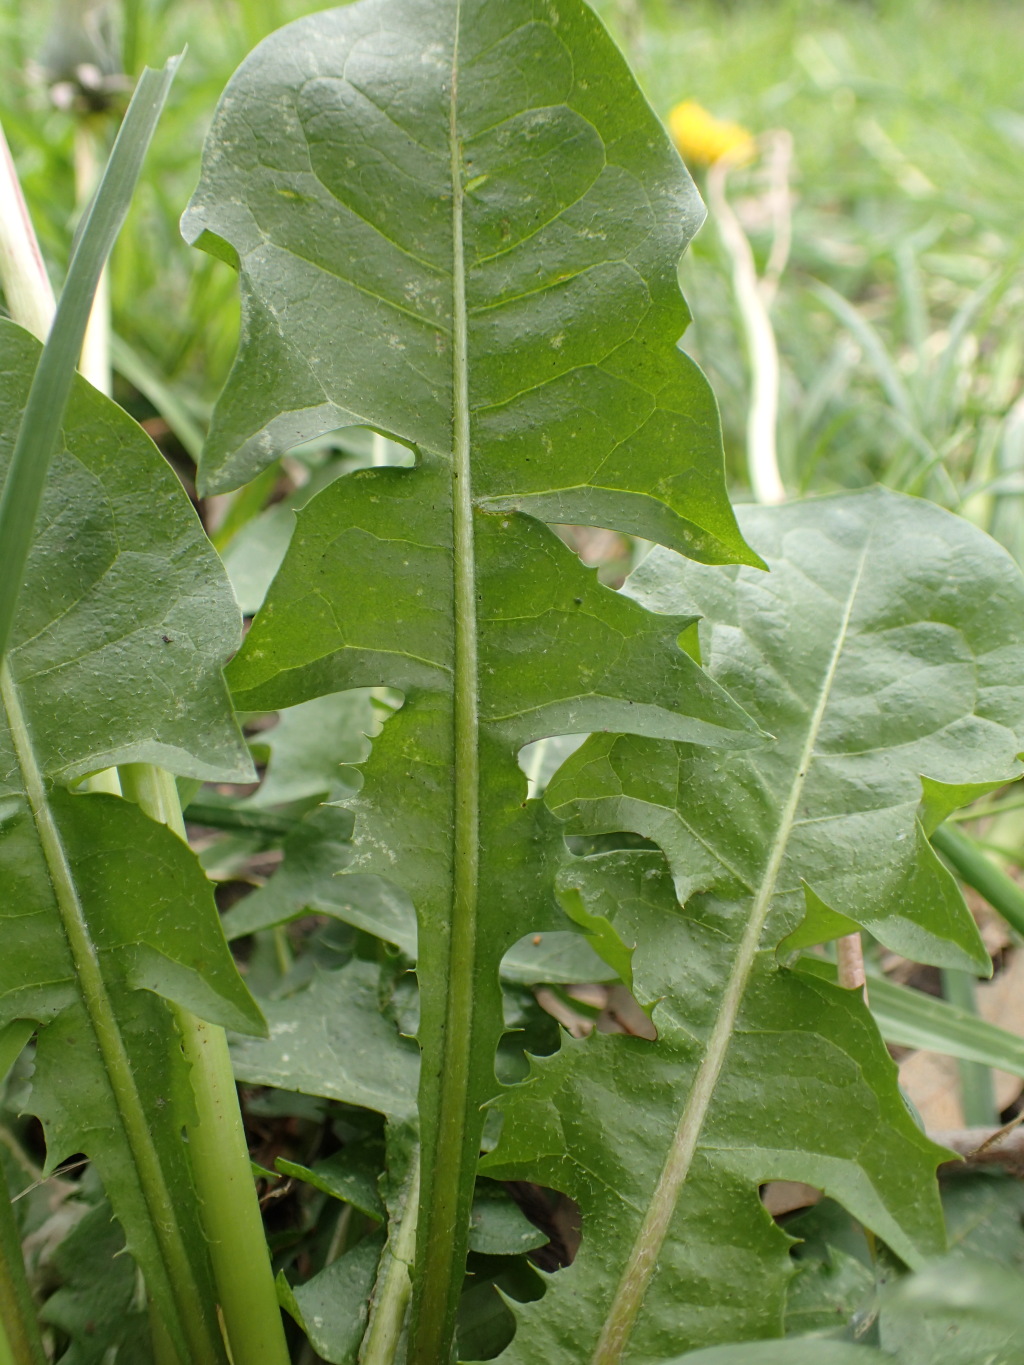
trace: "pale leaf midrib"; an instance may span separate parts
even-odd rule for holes
[[[864,545],[852,582],[832,652],[808,726],[808,730],[779,825],[707,1046],[645,1215],[630,1252],[591,1359],[591,1365],[618,1365],[626,1348],[652,1278],[717,1085],[775,891],[777,881],[847,635],[870,544],[870,535]]]
[[[454,646],[453,708],[454,771],[452,895],[445,1012],[437,1111],[420,1119],[437,1122],[437,1143],[443,1138],[444,1150],[435,1164],[420,1217],[421,1267],[418,1295],[419,1311],[409,1352],[410,1362],[423,1365],[447,1358],[454,1302],[464,1269],[452,1253],[466,1243],[458,1223],[464,1171],[471,1056],[474,1027],[473,970],[477,949],[477,896],[479,853],[478,659],[477,654],[476,579],[471,472],[468,331],[463,215],[462,152],[458,132],[458,83],[461,0],[456,0],[449,115],[453,269],[452,460]]]

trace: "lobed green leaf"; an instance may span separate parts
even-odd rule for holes
[[[884,942],[920,960],[974,968],[988,961],[956,884],[933,853],[921,826],[922,776],[958,789],[1014,772],[1024,726],[1024,580],[1007,555],[977,529],[926,503],[876,490],[746,512],[743,526],[772,567],[768,578],[743,569],[707,569],[656,549],[626,589],[653,609],[701,612],[701,653],[708,669],[777,740],[770,749],[725,755],[633,737],[593,736],[556,773],[544,799],[577,836],[630,831],[657,843],[664,853],[596,854],[564,869],[561,884],[631,946],[634,989],[658,1029],[657,1043],[606,1037],[566,1043],[557,1058],[534,1063],[534,1080],[507,1097],[502,1141],[483,1166],[490,1175],[543,1182],[574,1196],[584,1211],[583,1248],[571,1268],[554,1277],[540,1307],[526,1306],[508,1359],[529,1362],[571,1351],[597,1365],[656,1360],[690,1346],[779,1334],[788,1267],[783,1238],[757,1205],[756,1186],[771,1178],[802,1180],[832,1194],[912,1265],[942,1248],[942,1224],[930,1171],[942,1155],[912,1124],[895,1084],[895,1072],[860,998],[777,962],[779,947],[816,942],[865,925]],[[743,1295],[722,1295],[721,1285],[743,1283]],[[616,896],[609,876],[615,867],[624,881]]]

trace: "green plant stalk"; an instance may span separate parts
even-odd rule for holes
[[[957,1059],[964,1123],[969,1127],[997,1126],[999,1122],[991,1069],[975,1061]],[[942,969],[943,994],[948,1002],[977,1016],[977,1008],[975,980],[968,972],[952,969]]]
[[[123,71],[130,75],[134,74],[142,44],[141,39],[145,7],[142,0],[122,0],[122,42],[121,63]]]
[[[20,1365],[13,1354],[2,1320],[0,1320],[0,1365]]]
[[[1024,890],[1005,873],[990,861],[971,838],[960,831],[945,824],[938,827],[930,836],[932,844],[943,856],[964,882],[980,893],[1017,933],[1024,935]]]
[[[230,495],[230,502],[223,520],[210,532],[210,539],[219,552],[223,552],[237,533],[253,518],[262,512],[272,493],[279,477],[279,467],[275,462],[249,483]],[[200,450],[202,445],[200,437]]]
[[[417,1149],[405,1199],[404,1208],[394,1246],[388,1245],[384,1252],[386,1266],[379,1294],[372,1305],[368,1329],[359,1353],[359,1365],[394,1365],[404,1325],[412,1288],[411,1274],[416,1245],[417,1218],[420,1189],[420,1155]]]
[[[947,824],[958,824],[977,821],[1013,812],[1024,809],[1024,799],[1015,799],[1002,802],[997,801],[985,806],[974,806],[955,812],[947,817]]]
[[[26,793],[85,1007],[138,1171],[139,1179],[176,1306],[179,1330],[192,1355],[192,1365],[220,1365],[221,1351],[194,1307],[201,1299],[179,1228],[174,1207],[136,1085],[130,1061],[104,981],[102,970],[38,766],[14,681],[6,661],[0,664],[0,698],[7,713],[14,750],[24,779]]]
[[[212,802],[194,801],[188,804],[185,813],[186,818],[193,823],[215,829],[257,831],[272,837],[285,836],[298,826],[299,820],[279,816],[270,812],[241,810],[237,808]]]
[[[777,461],[777,422],[779,398],[779,360],[777,344],[767,305],[759,285],[753,253],[748,239],[726,196],[725,185],[730,164],[726,156],[709,167],[707,179],[708,197],[720,235],[730,260],[734,292],[744,331],[750,363],[752,387],[747,426],[747,462],[751,487],[758,502],[771,505],[785,501],[786,496]]]
[[[289,1358],[236,1089],[224,1028],[205,1023],[181,1007],[173,1006],[184,1053],[190,1065],[197,1120],[188,1126],[189,1154],[227,1337],[236,1365],[288,1365]],[[123,793],[153,819],[170,827],[184,841],[188,841],[174,777],[163,769],[147,764],[130,764],[119,769]]]
[[[31,1294],[26,1277],[20,1242],[6,1181],[0,1171],[0,1365],[47,1365]]]
[[[181,1365],[181,1361],[168,1332],[165,1324],[156,1307],[150,1298],[149,1303],[149,1321],[154,1365]]]
[[[410,1331],[408,1365],[435,1365],[448,1360],[464,1269],[454,1250],[465,1245],[467,1230],[457,1226],[462,1191],[475,1169],[478,1153],[468,1151],[466,1139],[473,1017],[473,965],[475,961],[479,856],[478,666],[469,402],[468,331],[463,232],[462,152],[457,126],[460,10],[457,6],[449,107],[449,140],[452,195],[453,289],[453,418],[452,467],[454,582],[454,775],[453,882],[444,1055],[424,1064],[439,1065],[438,1130],[444,1137],[447,1153],[429,1186],[429,1201],[420,1209],[417,1257],[417,1310]]]

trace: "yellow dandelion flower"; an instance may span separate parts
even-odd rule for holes
[[[687,100],[675,105],[668,117],[668,127],[677,148],[687,163],[709,165],[727,155],[734,163],[743,163],[754,159],[756,148],[754,138],[748,130],[738,123],[718,119],[694,100]]]

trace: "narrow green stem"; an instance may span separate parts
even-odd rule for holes
[[[403,1210],[393,1245],[390,1240],[384,1254],[384,1270],[378,1282],[379,1291],[372,1306],[369,1324],[359,1355],[360,1365],[395,1365],[412,1289],[411,1273],[416,1244],[417,1218],[420,1188],[420,1155],[417,1149],[409,1177]]]
[[[223,830],[242,830],[259,832],[272,837],[287,836],[300,822],[268,812],[243,810],[214,802],[192,801],[185,811],[185,818],[195,824]]]
[[[999,1122],[991,1068],[977,1062],[960,1058],[957,1063],[960,1079],[961,1097],[964,1120],[968,1127],[995,1127]],[[948,1002],[974,1015],[978,1015],[975,978],[969,972],[953,969],[942,969],[943,994]]]
[[[293,959],[286,931],[283,926],[279,925],[273,928],[272,932],[276,959],[279,973],[283,977],[287,975],[293,964]]]
[[[149,1319],[154,1365],[181,1365],[181,1361],[166,1326],[155,1305],[150,1300],[149,1309]]]
[[[756,500],[764,505],[785,502],[786,494],[779,470],[777,455],[777,424],[780,382],[780,367],[777,343],[767,304],[759,284],[753,252],[748,238],[726,196],[726,180],[730,167],[729,158],[723,157],[709,168],[707,179],[708,199],[721,237],[731,262],[733,287],[745,335],[751,370],[751,395],[747,425],[747,454],[749,478]]]
[[[19,1236],[6,1182],[0,1169],[0,1365],[46,1365],[46,1359],[40,1335],[33,1302],[26,1276]]]
[[[985,806],[972,806],[956,812],[947,817],[947,823],[956,824],[977,821],[1006,814],[1024,809],[1024,799],[1009,799],[1004,801],[991,803]]]
[[[260,1210],[252,1177],[248,1148],[224,1029],[204,1022],[180,1007],[174,1007],[183,1049],[190,1064],[197,1119],[188,1129],[189,1153],[226,1331],[235,1365],[288,1365],[289,1357]],[[130,764],[119,769],[124,794],[153,819],[170,826],[184,841],[185,827],[174,778],[164,770],[147,764]]]
[[[121,58],[122,70],[129,76],[134,76],[143,58],[149,6],[142,0],[122,0],[122,45]]]
[[[175,1210],[136,1084],[130,1060],[106,986],[98,956],[36,758],[20,701],[7,661],[0,662],[0,698],[6,711],[12,741],[78,983],[81,1000],[101,1054],[118,1113],[133,1159],[165,1270],[168,1296],[176,1308],[182,1340],[188,1344],[192,1359],[189,1365],[219,1365],[222,1354],[206,1320],[195,1310],[201,1299],[176,1216]]]
[[[203,429],[193,416],[190,407],[144,358],[120,336],[111,331],[110,348],[113,368],[155,408],[168,424],[184,448],[195,462],[199,462],[204,441]],[[214,543],[219,550],[223,548],[214,537]]]
[[[1005,873],[989,860],[972,839],[948,825],[942,825],[930,835],[933,846],[939,851],[965,883],[980,893],[999,914],[1020,934],[1024,935],[1024,890]]]

